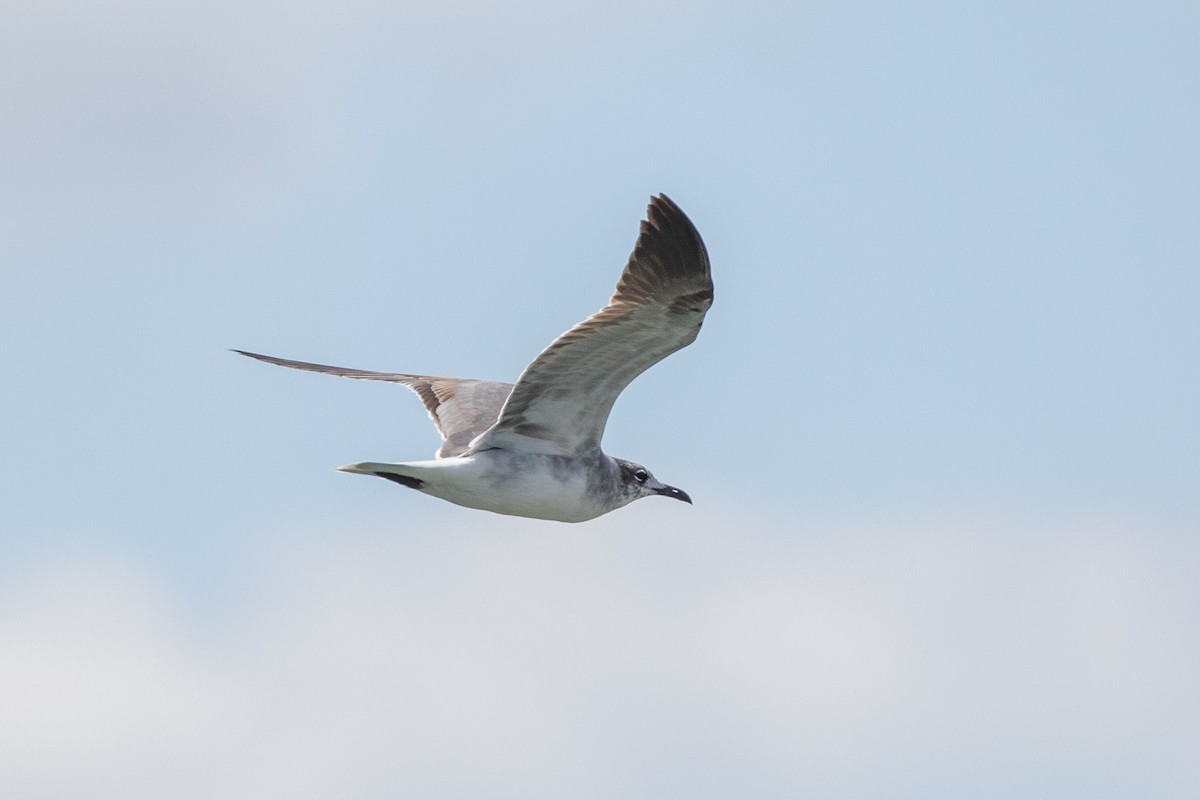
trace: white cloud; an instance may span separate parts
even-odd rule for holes
[[[219,634],[187,613],[161,576],[114,560],[48,564],[6,588],[0,604],[0,795],[30,797],[557,797],[768,796],[923,797],[1001,783],[1022,796],[1045,785],[1092,798],[1140,785],[1152,796],[1181,796],[1200,776],[1193,764],[1200,696],[1193,677],[1200,644],[1192,613],[1200,594],[1179,559],[1194,552],[1167,536],[1118,531],[885,525],[802,531],[767,521],[709,518],[706,529],[689,531],[689,518],[651,507],[578,528],[468,516],[469,531],[412,530],[370,538],[315,534],[274,538],[257,558],[247,590]]]

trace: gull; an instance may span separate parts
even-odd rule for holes
[[[346,377],[400,383],[418,394],[444,441],[435,459],[395,463],[365,462],[340,467],[340,471],[377,476],[461,506],[509,515],[567,522],[588,521],[644,497],[658,495],[692,503],[686,492],[657,480],[642,464],[605,455],[600,444],[614,401],[630,382],[656,363],[694,341],[714,297],[709,260],[702,239],[690,220],[672,200],[661,194],[651,199],[637,242],[608,305],[559,336],[528,365],[515,383],[367,371],[290,360],[239,350],[233,352],[276,365]]]

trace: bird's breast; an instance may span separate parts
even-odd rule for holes
[[[611,482],[619,477],[606,456],[586,457],[517,453],[500,448],[476,453],[470,456],[429,462],[429,469],[422,472],[423,492],[459,505],[510,515],[568,522],[586,521],[616,508]]]

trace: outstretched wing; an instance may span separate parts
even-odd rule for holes
[[[413,390],[420,398],[445,441],[436,455],[440,458],[455,456],[465,451],[472,440],[495,423],[502,407],[513,388],[512,384],[486,381],[378,372],[337,367],[284,359],[234,349],[238,353],[261,361],[287,367],[357,379],[384,381],[402,384]]]
[[[652,199],[636,245],[608,306],[560,336],[525,369],[504,405],[496,425],[472,443],[472,451],[495,447],[548,454],[575,455],[598,449],[612,405],[622,390],[637,376],[667,356],[694,341],[714,297],[709,261],[701,236],[679,207],[663,194]]]

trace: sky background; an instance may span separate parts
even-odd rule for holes
[[[0,768],[0,796],[28,798],[1102,798],[1193,798],[1200,789],[1200,604],[1200,8],[1190,3],[526,3],[341,0],[87,3],[45,0],[0,6]],[[439,443],[416,398],[400,388],[282,370],[228,354],[229,347],[352,367],[508,380],[559,333],[606,302],[633,243],[650,194],[675,198],[706,238],[717,296],[698,342],[641,377],[617,402],[604,445],[691,493],[695,507],[650,499],[581,526],[502,518],[332,470],[344,462],[428,458]]]

